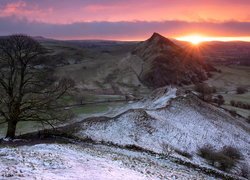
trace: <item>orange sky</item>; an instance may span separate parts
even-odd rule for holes
[[[155,31],[169,37],[178,37],[198,33],[208,36],[217,37],[217,36],[236,37],[241,37],[240,40],[247,40],[250,35],[250,0],[136,0],[68,0],[44,0],[40,1],[34,0],[0,0],[0,28],[0,35],[4,35],[8,33],[25,33],[63,39],[82,39],[89,38],[130,40],[129,39],[139,40],[143,39]]]

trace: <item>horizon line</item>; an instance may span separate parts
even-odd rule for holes
[[[61,37],[63,38],[57,37],[51,37],[39,35],[33,35],[30,37],[34,38],[38,38],[46,40],[68,41],[107,41],[126,42],[137,42],[144,41],[150,38],[150,36],[146,38],[113,38],[115,39],[109,38],[104,38],[80,37],[76,38],[72,37],[73,38]],[[250,42],[250,36],[206,36],[202,35],[203,41],[201,42],[247,42],[245,43]],[[178,36],[172,37],[174,36],[169,37],[162,34],[161,35],[171,40],[174,40],[186,42],[191,42],[185,38],[187,37],[193,36],[193,34]],[[13,35],[15,34],[12,34],[8,35],[0,35],[0,37],[9,36]],[[30,36],[27,34],[26,34],[26,35]]]

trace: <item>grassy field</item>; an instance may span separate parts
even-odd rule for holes
[[[223,71],[220,73],[213,73],[213,77],[206,81],[210,86],[212,86],[216,87],[217,91],[216,95],[220,94],[224,96],[225,102],[224,108],[231,110],[236,110],[236,112],[244,117],[246,117],[250,116],[250,110],[243,109],[231,106],[230,103],[231,100],[244,102],[245,103],[249,103],[250,105],[250,67],[244,66],[238,66],[235,65],[231,66],[221,66],[215,67]],[[244,87],[249,90],[248,91],[247,93],[241,94],[237,94],[236,90],[237,88],[238,87]]]
[[[17,124],[17,128],[16,135],[20,135],[26,133],[31,132],[35,130],[39,130],[43,129],[42,125],[40,123],[34,122],[20,122]],[[7,124],[2,124],[0,127],[0,138],[3,138],[5,136],[7,129]]]
[[[109,108],[108,104],[104,103],[99,103],[101,104],[94,104],[84,105],[80,107],[78,107],[72,108],[72,110],[76,115],[87,114],[92,114],[104,112],[109,110]]]
[[[82,105],[77,107],[74,107],[71,109],[74,114],[78,117],[84,117],[86,114],[86,117],[97,114],[102,113],[108,112],[109,110],[117,107],[121,107],[125,102],[109,102],[105,103],[99,103]],[[43,128],[41,124],[42,123],[30,122],[20,122],[17,124],[17,128],[16,135],[20,135],[25,133],[32,132],[38,130],[42,130]],[[5,124],[1,124],[0,127],[0,138],[2,138],[5,136],[7,128],[7,125]],[[65,99],[71,100],[71,98],[67,97]],[[104,96],[104,98],[107,98],[107,96]]]
[[[233,106],[226,104],[228,105],[223,105],[222,107],[229,110],[234,110],[239,114],[244,117],[247,118],[250,116],[250,110],[242,109],[243,108],[233,107]]]
[[[230,66],[215,66],[223,72],[219,73],[213,73],[213,77],[208,80],[205,82],[212,86],[215,86],[219,92],[227,93],[231,93],[235,92],[236,88],[240,86],[242,86],[248,88],[250,91],[250,67],[248,66],[239,66],[234,65]]]

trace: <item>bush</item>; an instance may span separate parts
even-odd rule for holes
[[[229,114],[230,112],[231,116],[236,117],[237,115],[237,114],[236,110],[229,110]]]
[[[215,150],[211,145],[204,145],[204,146],[198,149],[198,155],[205,159],[208,159],[209,157]]]
[[[211,94],[216,92],[216,88],[214,87],[210,87],[208,84],[204,83],[200,83],[195,85],[195,90],[200,93],[205,94]]]
[[[174,151],[172,147],[165,143],[161,143],[163,144],[160,146],[162,146],[162,150],[164,155],[167,156],[171,155],[173,152]]]
[[[250,104],[244,102],[238,101],[232,101],[234,100],[230,101],[230,104],[233,106],[244,109],[250,109]]]
[[[242,157],[242,155],[239,151],[239,150],[231,146],[224,146],[222,150],[221,149],[221,153],[225,155],[226,156],[230,157],[234,159],[241,159]]]
[[[250,170],[249,172],[250,167],[246,164],[243,164],[241,167],[241,174],[240,175],[245,178],[248,179],[250,179]]]
[[[211,161],[213,166],[217,167],[219,169],[224,171],[228,171],[230,170],[236,165],[237,161],[234,159],[224,155],[223,153],[218,152],[214,153],[211,157],[213,157],[209,160]]]
[[[235,106],[235,101],[233,100],[230,101],[231,106]]]
[[[202,99],[206,101],[210,101],[208,102],[212,101],[212,96],[211,94],[216,92],[216,88],[215,87],[211,87],[209,86],[205,83],[198,83],[200,84],[196,84],[194,89],[201,94]]]
[[[222,95],[218,95],[214,100],[213,98],[213,102],[217,104],[219,106],[220,106],[225,103],[224,97]]]
[[[241,157],[241,153],[235,148],[228,146],[223,147],[223,149],[219,151],[217,151],[212,147],[210,145],[206,145],[198,149],[198,155],[205,159],[213,166],[224,171],[227,171],[233,168]]]
[[[247,122],[250,123],[250,114],[247,118]]]
[[[183,151],[181,150],[175,149],[175,152],[181,155],[182,156],[183,156],[190,159],[192,158],[192,154],[188,153],[187,151]]]
[[[237,87],[236,91],[238,95],[239,94],[243,94],[247,92],[247,89],[243,87]]]

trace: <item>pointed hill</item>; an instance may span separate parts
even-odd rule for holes
[[[160,87],[171,84],[181,85],[186,84],[190,84],[200,82],[207,79],[207,73],[203,62],[193,53],[191,53],[183,49],[170,40],[155,32],[149,39],[143,42],[139,43],[132,53],[132,54],[138,58],[143,62],[141,70],[139,77],[142,82],[147,85],[155,88]]]

